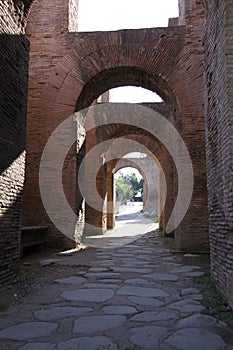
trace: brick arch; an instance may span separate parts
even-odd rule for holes
[[[170,154],[165,147],[160,141],[150,134],[133,133],[133,130],[125,130],[123,135],[122,131],[118,136],[120,137],[119,141],[116,140],[115,142],[121,142],[121,139],[129,139],[137,142],[139,145],[138,151],[140,151],[140,144],[143,145],[143,149],[146,148],[148,152],[145,151],[146,154],[153,158],[157,165],[160,170],[160,177],[159,200],[159,213],[160,219],[159,221],[160,227],[165,233],[165,228],[175,203],[176,193],[177,190],[174,181],[177,175],[175,165],[173,160]],[[130,148],[124,148],[123,152],[118,154],[119,159],[111,163],[111,167],[113,170],[117,163],[120,158],[129,153],[135,151],[134,145],[128,147]],[[163,192],[166,187],[166,196]],[[112,147],[110,144],[110,149]],[[117,147],[113,147],[114,149]]]
[[[185,27],[169,27],[134,30],[124,30],[113,32],[74,33],[58,38],[58,42],[63,39],[62,45],[58,44],[57,51],[51,54],[50,47],[43,46],[44,50],[49,50],[49,56],[42,70],[37,63],[37,47],[34,48],[31,77],[30,81],[32,88],[29,92],[28,133],[29,137],[27,147],[28,151],[26,180],[24,202],[27,212],[26,224],[33,225],[42,217],[46,217],[40,197],[38,182],[38,170],[43,149],[50,135],[59,124],[67,117],[74,113],[79,102],[81,107],[89,104],[104,91],[112,87],[126,84],[132,82],[158,92],[166,101],[174,115],[175,124],[188,147],[193,163],[195,175],[195,195],[185,218],[180,226],[179,230],[186,233],[180,244],[181,250],[183,242],[186,250],[192,245],[198,248],[200,240],[197,234],[200,230],[192,224],[192,230],[194,234],[190,241],[190,223],[200,212],[204,213],[200,227],[205,236],[202,241],[207,242],[208,231],[207,222],[204,216],[207,211],[206,200],[204,132],[203,89],[203,69],[202,62],[194,48],[187,45],[189,38]],[[71,182],[70,178],[76,178],[76,154],[74,148],[68,160],[67,173],[63,177],[67,187],[66,194],[75,203],[74,193],[75,181]],[[34,200],[37,204],[36,217],[35,210],[31,210],[32,191]],[[40,137],[40,143],[36,142],[38,133]],[[194,130],[195,136],[191,138],[190,135]],[[88,100],[88,92],[92,98]],[[199,225],[200,221],[194,223]]]
[[[86,83],[79,97],[75,108],[76,111],[87,107],[100,95],[106,91],[112,88],[131,85],[132,86],[139,86],[157,93],[167,104],[174,113],[178,110],[178,102],[171,88],[166,80],[156,73],[152,74],[146,71],[141,68],[135,67],[123,66],[105,70],[100,73],[96,74],[91,80]]]
[[[123,158],[117,160],[114,168],[113,169],[113,174],[114,174],[124,168],[129,167],[133,168],[138,170],[143,179],[143,181],[147,183],[147,178],[145,173],[140,165],[138,165],[136,161],[131,160]],[[120,166],[119,164],[120,162]]]
[[[201,60],[188,48],[184,47],[185,27],[172,28],[160,28],[145,30],[137,30],[135,36],[133,31],[124,31],[100,33],[81,33],[70,40],[69,46],[73,48],[62,58],[58,62],[51,71],[41,92],[41,99],[38,103],[46,104],[46,109],[50,116],[56,114],[56,120],[53,125],[62,120],[77,110],[88,106],[100,95],[111,88],[126,85],[141,86],[158,93],[167,104],[174,115],[181,119],[181,115],[202,114],[203,119],[203,91],[199,88],[203,81],[203,68]],[[189,105],[191,91],[193,107],[191,111]]]
[[[135,127],[127,128],[123,127],[119,124],[117,124],[112,126],[112,125],[103,126],[103,129],[108,129],[103,131],[104,137],[103,135],[99,135],[101,142],[108,140],[112,140],[109,146],[109,148],[105,156],[107,163],[107,188],[110,193],[113,191],[112,186],[113,181],[111,175],[118,161],[125,155],[133,151],[143,152],[143,151],[154,159],[159,168],[159,173],[158,208],[159,220],[160,228],[164,230],[173,209],[176,197],[176,187],[174,183],[174,180],[177,175],[172,157],[166,149],[157,138],[148,133],[143,134]],[[96,217],[100,217],[99,222],[106,221],[113,224],[108,226],[110,228],[114,227],[114,221],[112,214],[107,214],[107,218],[102,221],[102,213],[96,211],[88,206],[87,207],[86,214],[87,223],[95,225],[92,221],[96,222]],[[126,139],[133,140],[136,144],[132,143],[126,144],[121,141]],[[103,180],[100,170],[99,175],[98,182],[102,184]],[[99,193],[101,196],[102,187],[101,185]],[[90,136],[93,141],[93,133]],[[110,202],[113,200],[110,194]],[[87,139],[90,139],[87,133]]]
[[[113,161],[114,167],[118,163],[119,159],[121,159],[128,154],[134,152],[141,152],[152,158],[155,162],[159,168],[162,168],[162,161],[165,152],[165,148],[156,138],[151,135],[145,135],[135,134],[131,132],[126,131],[125,134],[115,138],[109,146],[109,148],[106,154],[106,159],[108,159],[108,155],[113,156],[116,161]],[[134,143],[129,143],[128,147],[122,146],[122,140],[131,140],[136,142]],[[112,153],[112,149],[115,151]]]
[[[143,210],[153,217],[158,215],[160,228],[162,229],[166,226],[167,220],[170,215],[169,209],[173,207],[173,202],[171,200],[175,191],[173,186],[170,186],[169,178],[170,174],[166,171],[167,169],[162,170],[163,160],[161,147],[151,140],[148,141],[149,136],[137,134],[129,134],[113,141],[110,145],[105,157],[107,161],[107,180],[108,198],[112,201],[114,197],[111,193],[114,192],[114,183],[111,175],[123,167],[130,166],[139,170],[144,180]],[[138,151],[137,152],[145,152],[150,158],[145,159],[135,159],[121,158],[129,153]],[[109,205],[110,210],[107,216],[107,221],[110,222],[109,228],[113,228],[115,224],[115,218],[113,214],[111,214],[111,202]],[[135,144],[131,143],[127,146],[122,139],[129,139],[135,141]],[[145,144],[147,144],[147,149],[144,149]],[[113,160],[107,160],[113,158]]]
[[[142,168],[135,162],[132,160],[122,158],[122,159],[117,160],[117,162],[115,168],[113,169],[114,174],[124,168],[129,167],[137,169],[145,181],[146,175],[145,177],[145,172],[143,172]],[[119,165],[119,162],[123,163]]]
[[[181,119],[181,114],[196,114],[197,106],[202,105],[198,112],[203,113],[203,95],[199,85],[203,82],[203,69],[201,60],[184,46],[185,31],[184,27],[175,27],[171,28],[154,28],[147,30],[139,30],[98,33],[81,33],[77,36],[70,34],[69,52],[62,57],[52,69],[41,92],[41,98],[35,102],[39,104],[38,109],[42,110],[45,104],[49,120],[53,114],[57,115],[52,126],[77,110],[88,106],[100,95],[111,88],[126,85],[141,86],[158,93],[167,104],[172,112]],[[193,113],[186,102],[190,99],[190,89],[192,89]]]
[[[144,145],[142,146],[148,150],[144,152],[148,154],[148,155],[154,158],[157,164],[157,165],[161,167],[161,161],[163,157],[166,150],[164,145],[156,138],[152,135],[148,133],[144,132],[145,133],[140,132],[140,128],[138,131],[135,126],[135,131],[133,127],[131,128],[127,128],[129,129],[124,128],[124,132],[120,129],[119,131],[112,134],[112,138],[110,134],[106,139],[116,138],[131,139],[135,141],[139,144],[140,144]],[[131,148],[124,149],[124,153],[123,154],[119,154],[119,158],[131,152],[136,151],[130,147]]]
[[[67,112],[70,114],[76,109],[84,108],[91,104],[95,99],[105,91],[111,88],[126,85],[130,85],[141,86],[158,93],[167,103],[174,112],[180,109],[179,99],[175,92],[173,85],[177,78],[178,63],[184,44],[184,28],[178,26],[176,30],[169,28],[159,28],[147,30],[137,30],[137,36],[133,35],[134,31],[124,31],[100,33],[87,33],[79,35],[80,40],[73,39],[75,48],[71,49],[57,64],[51,73],[44,88],[44,95],[47,101],[49,99],[57,110],[56,106],[65,104],[74,107]],[[132,32],[132,35],[128,35],[128,32]]]
[[[133,168],[138,170],[143,179],[143,210],[153,215],[158,214],[160,217],[160,209],[158,204],[159,184],[159,170],[157,165],[151,157],[146,159],[128,158],[122,158],[116,162],[116,164],[113,170],[113,174],[124,168],[129,167]]]

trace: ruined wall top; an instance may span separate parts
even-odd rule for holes
[[[69,32],[77,32],[78,30],[78,8],[79,0],[69,0],[69,10],[68,8],[69,14],[69,19],[68,28]]]
[[[1,26],[0,30],[2,34],[13,34],[15,35],[24,34],[25,30],[27,17],[33,0],[3,0],[0,4],[1,24]]]
[[[192,22],[194,17],[199,17],[204,15],[205,2],[207,2],[210,0],[178,0],[179,8],[179,17],[178,24],[181,25],[188,25]]]

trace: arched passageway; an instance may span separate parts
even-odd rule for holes
[[[108,123],[105,117],[104,124],[96,128],[96,135],[98,139],[98,143],[93,137],[93,133],[87,132],[87,139],[86,143],[89,151],[93,152],[97,144],[106,144],[106,148],[102,147],[99,155],[95,152],[91,162],[95,167],[97,158],[100,158],[100,154],[106,159],[106,167],[99,165],[103,172],[97,172],[98,190],[103,199],[108,201],[107,208],[103,218],[102,210],[98,211],[92,206],[86,205],[86,221],[92,225],[90,234],[93,234],[93,225],[97,228],[96,233],[104,232],[109,227],[114,227],[114,221],[113,217],[114,209],[112,208],[113,196],[113,174],[119,160],[127,160],[122,157],[131,152],[145,152],[155,159],[151,163],[159,162],[157,158],[162,161],[165,149],[159,141],[147,131],[130,124],[130,114],[131,118],[135,112],[134,110],[127,114],[127,120],[123,123],[125,112],[119,109],[119,105],[112,105],[116,108],[116,112],[113,117],[113,122],[117,117],[119,124]],[[144,177],[151,185],[150,194],[153,198],[153,192],[152,188],[153,178],[150,172],[152,166],[148,167],[150,160],[147,165],[144,164]],[[89,198],[93,197],[93,183],[96,180],[91,180],[86,193]],[[143,112],[147,112],[148,110],[139,105],[132,108],[139,107],[138,113]],[[155,203],[153,209],[148,206],[150,200],[146,201],[147,210],[155,211]],[[87,164],[86,173],[95,171],[91,169],[91,164]],[[167,209],[169,201],[173,195],[174,190],[173,188],[167,201]],[[111,104],[107,105],[103,105],[103,108],[112,108]],[[163,208],[162,199],[160,195],[160,207]],[[124,105],[131,110],[131,105]],[[168,182],[170,174],[166,173]],[[129,121],[127,128],[125,122]],[[141,168],[143,168],[143,162],[141,161]],[[161,181],[161,186],[166,182]],[[86,156],[89,158],[88,151]],[[97,118],[101,117],[100,113]],[[160,173],[163,174],[162,168]],[[106,185],[103,184],[106,180]],[[164,199],[167,197],[164,194]],[[162,175],[159,176],[163,179]],[[170,204],[171,208],[174,207]],[[163,192],[161,187],[161,193]],[[164,227],[166,226],[164,221]],[[92,146],[91,149],[90,142]]]
[[[170,194],[168,198],[166,195],[167,191],[166,180],[169,185],[169,176],[170,174],[166,173],[166,177],[160,163],[164,156],[164,147],[153,137],[144,131],[144,135],[134,128],[132,128],[131,133],[134,129],[135,134],[128,134],[124,135],[121,133],[119,138],[113,139],[106,154],[107,166],[107,200],[109,201],[107,213],[107,228],[113,228],[115,222],[114,215],[115,211],[111,203],[114,202],[114,174],[120,169],[128,165],[139,170],[144,180],[143,193],[143,208],[147,215],[160,218],[161,229],[166,227],[166,223],[163,219],[162,212],[166,201],[167,210],[173,193],[175,189],[170,190]],[[146,156],[142,158],[137,158],[136,153],[134,158],[128,158],[127,154],[131,153],[136,151]],[[120,131],[123,126],[120,125],[118,127]],[[173,208],[173,203],[169,205]]]
[[[232,194],[231,190],[232,178],[232,159],[231,155],[232,137],[232,109],[230,76],[231,76],[231,31],[232,23],[230,2],[179,0],[180,10],[179,18],[170,20],[170,28],[158,28],[102,33],[75,33],[77,21],[77,0],[53,1],[35,0],[28,20],[27,35],[31,45],[29,75],[26,178],[24,197],[24,225],[45,225],[49,227],[49,237],[51,243],[64,243],[64,237],[57,232],[44,210],[39,191],[39,164],[44,147],[49,137],[60,122],[80,108],[90,105],[97,96],[112,87],[131,83],[138,86],[143,86],[158,92],[169,108],[173,122],[189,149],[194,169],[194,189],[193,198],[186,216],[176,231],[176,241],[179,249],[199,251],[208,247],[208,218],[210,223],[212,266],[212,273],[219,287],[232,302]],[[0,277],[3,282],[16,276],[19,264],[20,246],[22,194],[24,184],[25,144],[27,93],[27,78],[29,43],[23,35],[32,0],[6,0],[1,3],[2,18],[1,27],[1,57],[2,77],[0,86],[1,104],[1,174],[0,188],[2,197],[0,230],[1,260],[2,271]],[[67,198],[75,209],[80,194],[76,194],[76,146],[70,152],[64,165],[63,181]],[[210,215],[207,214],[204,126],[204,106],[205,104],[209,201]],[[162,167],[172,173],[173,164],[164,157]],[[177,178],[173,175],[173,189],[177,190]],[[61,219],[65,218],[57,207],[57,212]]]
[[[50,49],[46,57],[47,62],[38,69],[33,69],[33,79],[30,79],[28,120],[28,152],[24,201],[24,225],[35,225],[39,222],[49,226],[51,230],[51,241],[53,241],[52,231],[55,232],[46,217],[40,195],[38,183],[38,172],[41,155],[48,138],[59,123],[76,111],[89,106],[100,95],[113,87],[128,85],[142,86],[158,93],[163,99],[169,109],[169,119],[175,126],[186,143],[191,157],[194,170],[194,191],[188,212],[176,231],[176,239],[179,250],[202,250],[208,247],[208,233],[206,199],[205,169],[203,162],[205,158],[204,149],[204,117],[200,102],[203,98],[202,91],[202,64],[194,53],[194,48],[187,53],[187,47],[185,43],[186,32],[184,27],[169,27],[116,32],[75,34],[71,32],[68,37],[61,42],[57,39],[56,48]],[[71,206],[75,209],[77,201],[75,188],[76,184],[76,148],[72,149],[66,159],[63,174],[63,183],[65,192]],[[32,41],[31,60],[32,68],[38,60],[36,47],[33,43],[36,37],[36,19],[38,14],[32,11],[28,30],[28,34]],[[90,148],[98,142],[98,129],[89,131],[91,141]],[[163,162],[163,168],[174,166],[164,157]],[[60,53],[54,60],[50,52],[54,50]],[[198,132],[190,140],[190,134],[195,128]],[[173,178],[173,189],[177,186],[176,174]],[[30,136],[38,132],[40,140],[39,145],[36,137]],[[115,131],[108,127],[109,137]],[[43,132],[39,131],[43,121]],[[60,213],[61,221],[66,218]],[[42,79],[44,84],[37,84]],[[198,214],[199,220],[195,220]],[[35,78],[38,74],[40,78]],[[59,208],[54,209],[59,212]],[[50,69],[47,69],[49,63]]]

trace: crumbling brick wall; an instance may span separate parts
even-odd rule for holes
[[[19,269],[20,247],[21,221],[22,193],[24,181],[26,121],[27,85],[29,44],[25,37],[21,35],[23,29],[25,5],[21,4],[9,0],[0,2],[0,100],[0,277],[1,285],[16,277]]]
[[[205,50],[205,66],[206,76],[205,99],[206,129],[207,155],[208,189],[210,232],[211,262],[212,275],[216,282],[218,287],[228,298],[233,307],[233,296],[232,292],[233,284],[233,256],[232,252],[233,246],[233,96],[233,43],[232,32],[233,28],[232,5],[231,1],[224,0],[220,1],[213,0],[211,1],[206,1],[206,17],[205,29],[203,39]]]

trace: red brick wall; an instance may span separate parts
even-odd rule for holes
[[[19,269],[20,249],[21,225],[22,192],[24,183],[25,149],[27,89],[27,77],[28,65],[29,43],[21,33],[23,31],[24,17],[24,12],[11,1],[0,2],[1,23],[0,32],[0,283],[2,285],[16,278]]]
[[[214,277],[218,287],[228,298],[233,306],[233,257],[232,253],[233,245],[233,151],[233,84],[232,78],[233,76],[233,53],[232,49],[233,45],[232,32],[233,28],[232,7],[232,1],[218,1],[214,0],[209,2],[209,8],[206,14],[207,16],[203,38],[205,50],[205,68],[206,72],[205,99],[206,127],[207,156],[209,206],[211,261],[212,276]]]
[[[28,95],[28,114],[27,137],[27,147],[26,170],[25,191],[23,197],[23,226],[46,225],[51,226],[51,223],[44,210],[40,195],[39,186],[39,170],[40,159],[45,145],[52,132],[64,118],[64,112],[66,117],[70,115],[75,110],[70,106],[60,105],[58,110],[54,110],[54,104],[50,102],[56,97],[59,86],[59,81],[63,77],[57,75],[56,65],[66,53],[68,49],[66,39],[69,25],[68,0],[57,0],[49,2],[44,0],[35,0],[29,16],[26,34],[30,42],[29,90]],[[67,158],[63,178],[65,185],[65,192],[71,205],[75,211],[76,184],[69,181],[69,178],[76,179],[76,149],[74,146]],[[59,237],[56,242],[48,234],[49,240],[49,244],[65,247],[70,247],[71,242],[66,240],[57,230],[55,234]],[[50,80],[50,87],[48,88],[44,85]]]

